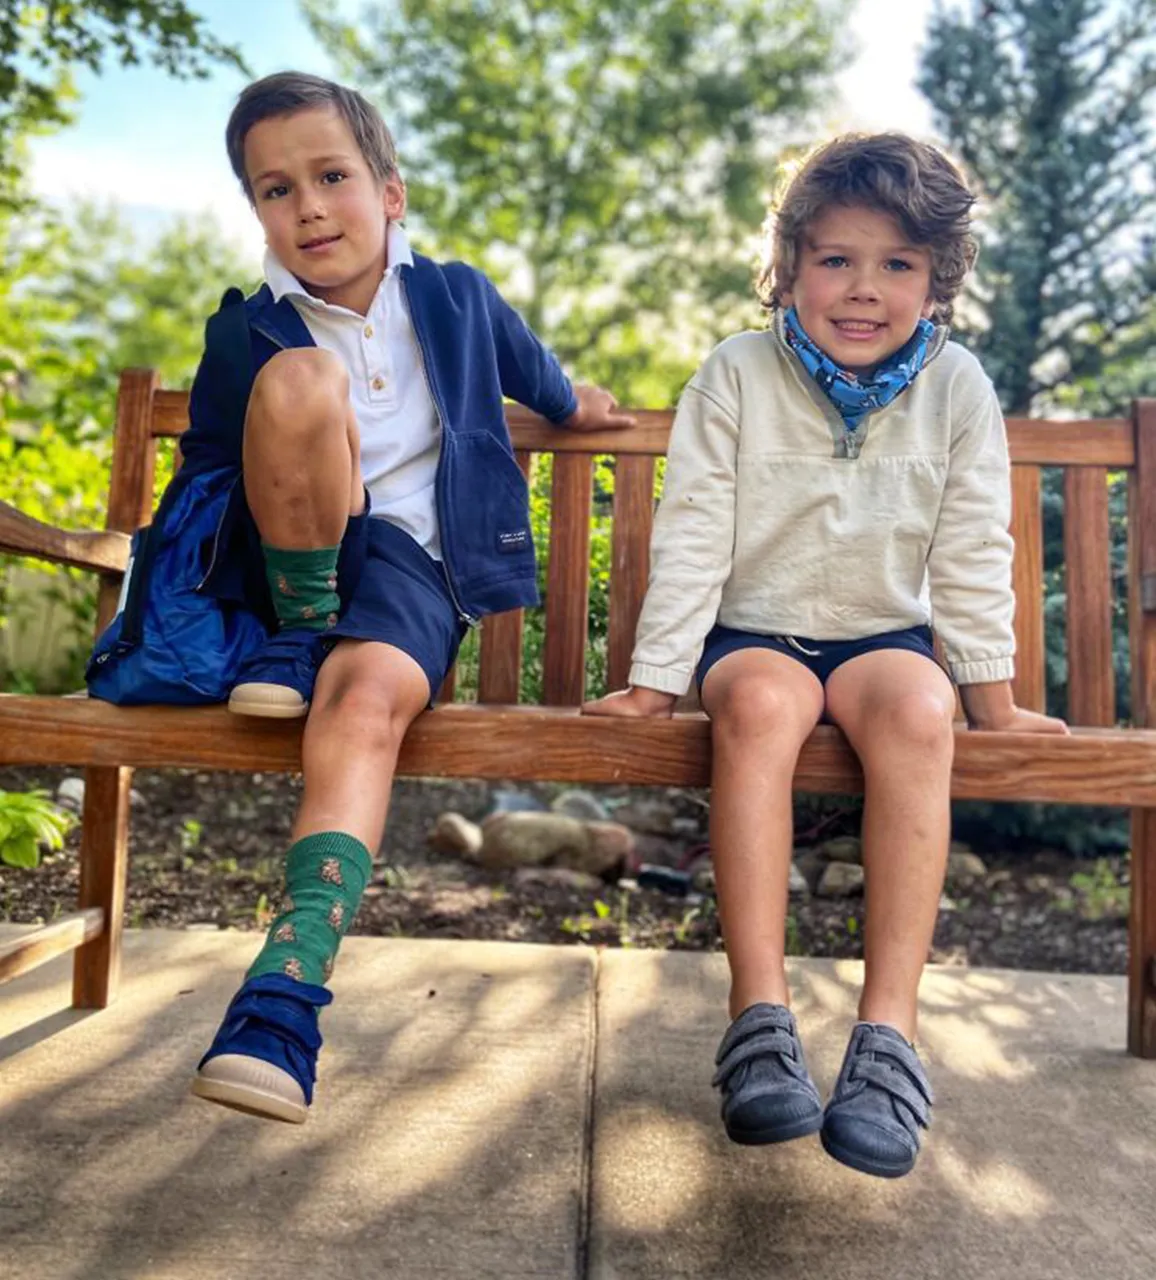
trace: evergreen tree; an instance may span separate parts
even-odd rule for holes
[[[1156,283],[1156,148],[1156,0],[974,0],[964,8],[937,7],[930,21],[918,82],[933,108],[935,125],[980,183],[991,213],[981,232],[982,249],[969,305],[963,308],[968,341],[986,365],[1008,413],[1023,414],[1070,398],[1073,385],[1092,386],[1106,368],[1122,368],[1151,342],[1151,300]]]

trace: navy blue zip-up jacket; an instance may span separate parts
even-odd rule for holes
[[[481,272],[463,263],[438,264],[415,253],[413,266],[401,266],[403,288],[442,433],[435,488],[442,556],[450,587],[462,614],[471,620],[486,614],[538,603],[527,484],[514,458],[503,407],[503,396],[513,399],[558,425],[578,408],[573,388],[557,361]],[[275,303],[267,284],[242,303],[236,291],[207,326],[205,351],[190,397],[190,426],[179,442],[184,462],[173,484],[182,484],[207,471],[233,467],[240,475],[244,418],[254,375],[278,350],[316,345],[303,320],[287,298]],[[243,600],[246,596],[232,551],[251,545],[251,526],[240,485],[236,486],[203,588],[219,597]],[[222,319],[229,307],[243,306],[251,352],[241,361]],[[245,336],[238,322],[231,331]]]

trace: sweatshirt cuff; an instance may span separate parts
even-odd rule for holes
[[[976,661],[958,662],[949,659],[950,674],[958,685],[965,685],[1010,681],[1014,678],[1015,672],[1014,656],[1010,656]]]
[[[628,684],[679,696],[687,692],[691,684],[692,674],[675,668],[661,667],[643,663],[633,663],[628,674]]]
[[[578,409],[578,400],[571,384],[568,397],[563,407],[557,411],[544,415],[554,426],[560,426]]]

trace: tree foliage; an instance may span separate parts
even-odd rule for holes
[[[228,284],[244,284],[248,273],[212,218],[177,220],[149,247],[135,244],[131,224],[115,210],[82,203],[67,221],[45,210],[0,227],[0,498],[29,516],[66,527],[101,528],[107,500],[116,389],[120,370],[135,366],[157,367],[166,386],[189,386],[203,345],[204,324]],[[53,582],[48,594],[76,621],[80,645],[91,641],[95,585],[91,575],[45,568]],[[0,560],[0,627],[27,623],[8,588],[8,573]],[[77,654],[71,654],[61,681],[74,686],[78,679]],[[9,670],[2,673],[10,685],[20,675]]]
[[[935,9],[922,57],[919,86],[932,104],[936,126],[979,180],[990,207],[977,273],[969,340],[991,374],[1007,411],[1022,414],[1061,401],[1075,387],[1092,385],[1106,369],[1126,366],[1153,339],[1152,297],[1156,282],[1156,139],[1156,0],[1135,0],[1127,6],[1111,0],[975,0],[963,7]]]
[[[148,60],[173,76],[205,76],[213,62],[225,62],[245,70],[239,51],[216,40],[201,18],[182,0],[29,0],[0,0],[0,208],[22,204],[20,189],[24,142],[28,136],[56,128],[72,120],[73,68],[82,67],[98,73],[111,61],[128,67]]]
[[[774,159],[828,87],[842,4],[807,0],[406,0],[367,10],[357,26],[332,18],[324,0],[304,0],[309,22],[349,76],[382,105],[398,138],[414,216],[440,254],[465,258],[490,271],[569,365],[636,401],[664,403],[741,307],[748,323],[757,316],[751,293],[753,251]]]

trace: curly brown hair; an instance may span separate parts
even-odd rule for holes
[[[782,294],[793,287],[803,234],[830,207],[864,207],[894,218],[912,244],[931,250],[931,294],[934,320],[945,324],[951,320],[954,302],[976,257],[977,245],[970,231],[970,213],[976,199],[958,168],[939,149],[898,133],[841,135],[811,153],[786,187],[772,214],[773,225],[769,257],[756,286],[764,306],[771,310],[782,306]]]

